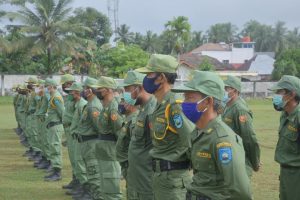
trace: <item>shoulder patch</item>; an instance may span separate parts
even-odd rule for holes
[[[99,112],[98,111],[94,111],[92,114],[94,118],[97,118],[99,116]]]
[[[176,127],[177,128],[181,128],[183,125],[183,119],[181,115],[180,114],[176,114],[172,116],[175,128]]]
[[[111,119],[112,121],[116,121],[118,118],[117,114],[113,113],[112,115],[111,113]]]
[[[247,120],[247,116],[243,115],[239,116],[239,121],[243,123],[245,123]]]
[[[219,159],[222,164],[227,164],[231,162],[232,158],[232,151],[231,147],[221,147],[223,148],[219,148],[218,151],[218,155]]]

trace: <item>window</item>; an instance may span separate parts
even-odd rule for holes
[[[223,60],[222,62],[225,64],[229,64],[229,60]]]

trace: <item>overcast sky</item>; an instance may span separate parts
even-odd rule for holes
[[[278,20],[285,21],[288,28],[300,27],[300,0],[218,0],[119,0],[119,23],[129,25],[132,31],[145,33],[148,29],[158,33],[162,31],[166,22],[176,16],[182,15],[188,17],[192,26],[192,30],[200,30],[205,31],[212,25],[216,23],[230,22],[241,28],[244,23],[252,19],[258,20],[259,22],[272,25]],[[73,0],[73,7],[92,7],[106,14],[108,13],[107,8],[107,0]]]

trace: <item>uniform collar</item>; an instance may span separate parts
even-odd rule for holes
[[[215,127],[215,123],[216,124],[221,122],[221,119],[220,115],[218,116],[214,119],[210,121],[204,129],[198,129],[198,133],[211,134]]]

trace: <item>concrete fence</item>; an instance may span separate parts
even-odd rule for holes
[[[246,98],[264,98],[270,95],[272,93],[267,89],[272,87],[275,83],[276,82],[242,82],[242,96]],[[1,96],[9,95],[13,94],[11,88],[16,84],[24,84],[27,79],[33,75],[1,75],[1,86],[0,84],[1,92]],[[76,81],[81,82],[85,80],[86,76],[75,75]],[[59,82],[61,75],[53,75],[53,78]],[[175,85],[179,85],[184,84],[185,81],[179,80],[177,81],[176,81]],[[118,83],[124,81],[121,79],[116,79]]]

